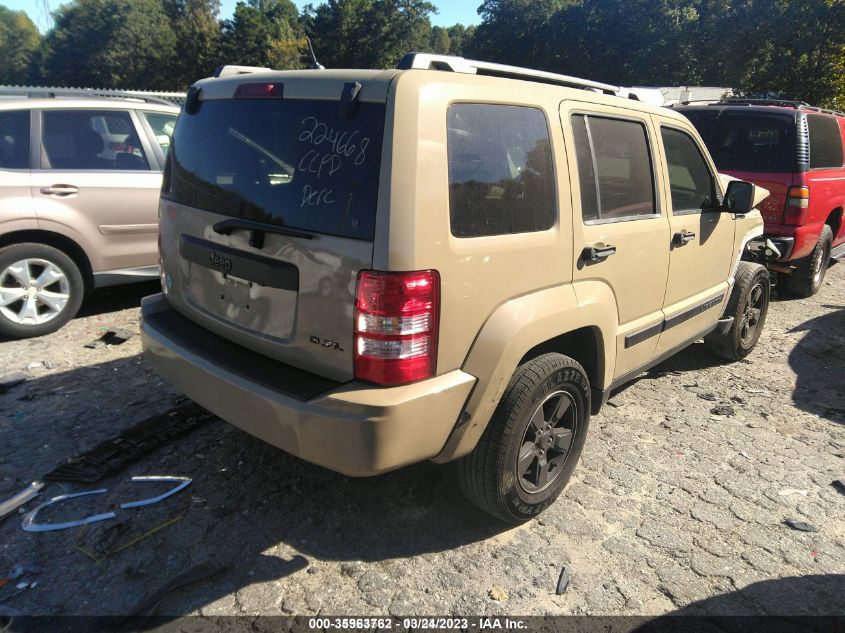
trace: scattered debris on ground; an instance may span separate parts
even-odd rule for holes
[[[567,589],[569,585],[571,579],[572,573],[572,569],[571,565],[564,565],[559,576],[556,589],[556,594],[559,595],[563,594]]]
[[[18,509],[39,494],[46,484],[40,481],[34,481],[26,489],[0,504],[0,520],[9,515]]]
[[[818,529],[814,525],[791,518],[784,518],[784,523],[792,528],[796,530],[807,532],[818,532]]]
[[[71,458],[44,476],[44,480],[81,483],[94,483],[108,476],[118,473],[129,464],[148,454],[166,442],[182,435],[215,417],[194,403],[188,403],[159,415],[153,416],[144,420],[122,433],[116,438],[103,442],[83,455]]]
[[[228,563],[216,559],[210,558],[195,565],[173,577],[157,589],[137,603],[130,611],[128,615],[133,616],[150,616],[154,614],[157,607],[168,595],[178,590],[216,575],[228,568]]]
[[[85,348],[96,349],[109,345],[121,345],[130,339],[135,336],[135,332],[122,328],[110,328],[102,336],[84,345]]]
[[[710,409],[710,413],[716,416],[731,417],[735,415],[735,410],[733,406],[727,405],[719,405]]]
[[[504,601],[508,599],[508,594],[502,587],[498,586],[494,586],[487,592],[490,598],[495,601]]]

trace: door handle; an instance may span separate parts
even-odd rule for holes
[[[61,197],[75,194],[79,192],[78,188],[72,185],[60,184],[48,186],[40,188],[41,193],[48,195],[59,196]]]
[[[684,230],[678,233],[675,233],[673,237],[673,244],[677,246],[682,246],[694,240],[696,236],[696,233]]]
[[[612,245],[601,245],[597,246],[589,246],[584,249],[581,256],[586,260],[592,262],[600,262],[605,260],[616,253],[617,251],[616,247]]]

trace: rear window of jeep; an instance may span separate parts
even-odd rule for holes
[[[229,216],[240,217],[317,233],[372,240],[374,235],[385,112],[384,104],[360,103],[354,116],[343,116],[339,102],[283,99],[231,99],[202,101],[197,113],[180,115],[173,135],[169,156],[170,165],[169,182],[163,196],[185,205]]]
[[[556,214],[554,174],[548,125],[543,111],[532,107],[488,104],[454,104],[448,108],[447,126],[450,221],[452,234],[457,237],[476,237],[522,233],[547,230],[553,226]]]

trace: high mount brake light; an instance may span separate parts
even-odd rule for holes
[[[242,84],[238,86],[234,94],[234,98],[282,98],[284,90],[284,83],[250,83],[248,84]]]
[[[394,273],[373,271],[361,271],[358,276],[355,315],[355,337],[354,368],[357,379],[384,385],[400,385],[431,377],[435,375],[439,321],[440,279],[438,272],[433,270]]]

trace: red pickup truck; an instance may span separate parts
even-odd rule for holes
[[[672,107],[689,118],[701,134],[720,172],[754,183],[769,190],[771,195],[759,206],[765,225],[765,233],[782,255],[768,266],[783,276],[786,290],[800,296],[811,296],[820,289],[831,257],[845,256],[845,224],[842,217],[845,204],[845,152],[842,145],[845,132],[845,113],[815,108],[801,102],[731,99],[703,105],[683,103]]]

